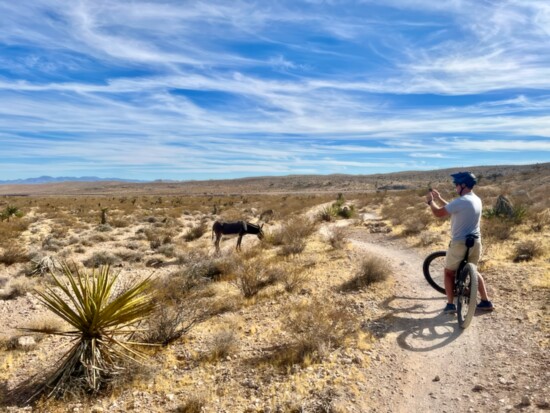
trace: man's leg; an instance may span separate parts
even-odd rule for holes
[[[478,272],[478,292],[479,290],[481,300],[485,301],[489,301],[485,283],[483,277]]]

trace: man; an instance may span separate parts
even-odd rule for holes
[[[451,216],[451,232],[452,238],[446,256],[446,262],[444,272],[445,289],[447,298],[447,304],[444,310],[445,313],[456,313],[453,290],[455,273],[467,250],[465,243],[466,238],[469,234],[476,236],[475,244],[469,251],[468,261],[477,265],[481,254],[481,242],[480,223],[482,211],[482,201],[472,190],[477,181],[474,174],[470,172],[460,172],[451,175],[458,197],[449,203],[442,198],[437,190],[431,189],[426,198],[427,203],[436,217],[442,217]],[[479,290],[481,301],[476,307],[481,310],[491,311],[495,308],[488,297],[483,277],[479,274]]]

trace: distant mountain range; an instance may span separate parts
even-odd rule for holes
[[[135,183],[146,182],[148,181],[134,180],[123,179],[113,178],[101,178],[92,176],[74,177],[62,177],[40,176],[41,177],[23,179],[11,180],[0,180],[0,184],[14,185],[17,184],[42,184],[46,183],[73,182],[86,182],[107,181],[126,182]]]

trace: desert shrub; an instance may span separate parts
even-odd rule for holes
[[[24,325],[23,328],[32,330],[39,331],[44,334],[52,334],[58,332],[63,331],[65,325],[58,317],[51,314],[45,314],[33,319]]]
[[[433,233],[427,232],[422,232],[419,237],[418,245],[425,247],[432,245],[441,241],[441,237],[438,235]]]
[[[143,257],[143,253],[137,251],[127,249],[114,252],[114,255],[121,260],[125,262],[134,263],[141,262]]]
[[[532,222],[530,226],[531,229],[535,232],[543,232],[545,228],[550,227],[550,210],[544,210],[542,211],[534,214],[532,218]]]
[[[131,220],[122,218],[114,218],[110,220],[110,225],[114,228],[125,228],[129,226],[131,222]]]
[[[176,249],[174,245],[172,244],[164,244],[160,246],[155,250],[159,253],[169,258],[175,257],[176,253]]]
[[[106,224],[99,224],[96,228],[97,231],[100,232],[109,232],[113,230],[112,226],[110,224],[104,223]]]
[[[273,276],[274,272],[270,271],[266,263],[259,260],[257,261],[253,261],[243,262],[238,265],[235,272],[237,276],[233,282],[238,288],[245,298],[250,298],[256,295],[264,288],[269,285],[271,285],[277,281],[276,277]]]
[[[186,272],[191,276],[195,278],[203,277],[212,280],[217,280],[232,273],[236,268],[238,261],[238,257],[232,254],[226,255],[210,255],[202,249],[192,249],[178,256],[178,263],[183,266]]]
[[[306,365],[310,363],[322,360],[330,350],[341,346],[347,338],[355,334],[358,329],[358,324],[353,316],[342,303],[329,302],[318,299],[309,301],[305,300],[290,307],[283,324],[283,329],[292,337],[292,341],[289,345],[284,347],[274,355],[274,364],[281,366],[289,366],[297,364]]]
[[[229,329],[224,329],[217,332],[212,338],[208,346],[208,354],[205,358],[210,362],[215,362],[226,358],[233,353],[236,349],[238,345],[237,337],[234,331]]]
[[[486,237],[494,240],[503,241],[510,239],[512,235],[514,230],[514,226],[507,220],[499,219],[484,219],[482,226],[482,234]]]
[[[0,350],[7,351],[9,351],[16,350],[18,346],[18,341],[19,337],[17,336],[13,336],[9,337],[0,337]]]
[[[88,268],[97,268],[101,266],[111,266],[120,263],[120,258],[111,253],[104,251],[96,252],[91,256],[87,259],[83,261],[84,266]]]
[[[4,250],[0,255],[0,262],[7,266],[10,266],[17,263],[24,263],[29,261],[29,255],[27,251],[21,245],[17,244],[12,244],[7,247]]]
[[[346,233],[344,228],[342,227],[333,227],[330,231],[327,236],[327,240],[333,249],[340,249],[344,247],[346,243]]]
[[[184,402],[174,409],[174,413],[199,413],[203,412],[206,405],[204,398],[198,397],[188,397]]]
[[[19,277],[11,280],[4,288],[2,292],[0,292],[0,300],[12,300],[24,296],[29,292],[33,290],[35,284],[32,280],[25,277]]]
[[[527,240],[517,244],[514,251],[514,262],[529,261],[535,258],[537,258],[543,255],[545,251],[543,245],[539,242],[531,240]]]
[[[177,340],[187,333],[195,324],[203,320],[207,313],[203,308],[195,307],[193,303],[180,300],[167,302],[163,300],[156,299],[157,306],[147,322],[147,329],[139,334],[139,341],[146,343],[159,344],[165,346]]]
[[[283,256],[296,255],[302,253],[306,246],[306,244],[305,240],[301,239],[294,239],[288,243],[283,245],[279,251],[279,255]]]
[[[374,283],[384,281],[389,277],[391,270],[386,261],[377,256],[370,255],[363,258],[356,273],[353,278],[343,284],[341,288],[344,291],[350,291],[363,289]]]
[[[296,239],[303,239],[308,237],[315,231],[315,227],[311,221],[307,217],[299,216],[292,218],[283,225],[278,231],[274,231],[274,234],[277,234],[277,239],[281,239],[283,243],[290,243]]]
[[[5,221],[0,221],[0,246],[8,246],[12,244],[21,234],[23,232],[28,229],[31,221],[27,219],[17,219],[19,220]]]
[[[58,252],[56,251],[58,251],[66,245],[64,241],[59,239],[52,235],[48,235],[42,242],[42,249],[46,251]]]
[[[285,290],[289,293],[294,292],[303,285],[304,285],[307,279],[307,273],[301,268],[295,267],[291,267],[287,266],[283,271],[279,278],[282,283]]]
[[[172,243],[173,233],[164,229],[157,230],[151,229],[145,229],[143,232],[146,238],[149,241],[151,250],[156,250],[163,245]]]
[[[200,237],[206,233],[207,229],[206,223],[204,222],[200,222],[199,224],[195,225],[188,230],[183,236],[184,240],[188,242],[193,241],[200,238]]]

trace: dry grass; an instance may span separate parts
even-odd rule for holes
[[[183,235],[183,239],[188,242],[190,242],[198,239],[203,236],[206,232],[207,230],[207,226],[205,221],[202,221],[196,225],[192,227]]]
[[[335,249],[344,247],[345,239],[339,228],[323,242],[312,236],[316,226],[300,216],[310,208],[334,200],[336,194],[204,195],[202,190],[199,195],[39,197],[16,198],[12,201],[29,214],[23,218],[0,222],[1,248],[17,243],[54,259],[81,250],[87,255],[69,255],[70,259],[91,259],[103,251],[124,262],[123,276],[135,272],[141,277],[156,271],[160,280],[155,286],[160,309],[142,328],[149,328],[147,341],[160,344],[148,364],[156,373],[111,387],[92,401],[107,411],[112,401],[118,402],[135,391],[156,394],[150,409],[190,412],[212,410],[241,411],[250,406],[251,396],[274,411],[351,411],[338,403],[337,396],[322,391],[356,382],[348,373],[355,365],[338,365],[340,352],[352,354],[358,349],[357,339],[358,323],[372,316],[370,306],[363,306],[360,317],[355,313],[358,302],[366,299],[381,300],[389,291],[389,282],[374,290],[367,287],[387,277],[372,261],[358,269],[349,266],[344,252],[327,250],[327,242]],[[380,191],[347,195],[358,209],[367,207],[364,212],[383,210],[382,218],[396,226],[393,233],[413,236],[404,242],[434,249],[447,243],[449,221],[431,217],[419,191]],[[499,224],[500,219],[483,218],[484,254],[497,273],[500,259],[517,268],[510,261],[516,254],[515,249],[530,239],[542,245],[549,225],[547,191],[537,188],[526,187],[529,196],[514,195],[514,202],[527,208],[522,223]],[[267,233],[267,242],[217,256],[210,255],[212,248],[203,233],[194,242],[184,243],[182,235],[201,222],[211,222],[216,219],[253,219],[266,209],[273,209],[270,228],[279,228]],[[485,205],[490,205],[505,187],[514,193],[514,179],[491,179],[491,185],[481,185],[479,192]],[[534,265],[546,264],[547,250],[537,257],[532,244],[525,247],[534,260],[520,264],[527,274]],[[102,208],[108,208],[111,231],[99,232],[97,227]],[[318,372],[332,370],[338,378],[330,385],[319,380]],[[292,187],[311,191],[320,189],[301,177]],[[26,365],[22,362],[9,370],[12,377],[22,377]],[[539,270],[536,287],[548,289],[548,281]],[[242,317],[242,326],[227,326],[227,318]],[[33,288],[31,284],[15,290],[18,297]],[[175,394],[177,398],[172,404],[163,400],[165,393]],[[378,186],[398,184],[380,176]],[[16,273],[24,267],[17,261],[8,271]],[[455,195],[444,188],[441,195],[450,201]],[[339,294],[340,287],[345,291],[368,290],[355,294]],[[197,387],[210,389],[204,396],[197,396]],[[151,259],[160,267],[154,270],[145,267]],[[73,406],[59,402],[58,412]],[[38,359],[48,357],[40,345]],[[11,280],[1,290],[6,298]],[[325,177],[326,181],[338,181],[338,177]],[[302,368],[314,363],[322,363],[310,369]],[[3,304],[10,307],[26,300]],[[97,260],[88,264],[99,265],[105,261]],[[489,276],[489,286],[496,287]],[[17,351],[7,356],[21,356]],[[327,220],[338,218],[331,213]],[[288,391],[288,399],[281,395]]]
[[[303,301],[292,306],[285,312],[286,316],[283,322],[283,329],[293,338],[291,342],[277,350],[270,358],[271,363],[280,367],[288,367],[298,364],[305,366],[322,360],[327,355],[328,351],[344,344],[345,340],[357,333],[358,325],[356,318],[347,310],[344,303],[323,301],[317,299]]]
[[[543,256],[545,252],[544,246],[539,242],[531,240],[527,240],[519,243],[515,246],[514,251],[514,262],[530,261],[536,258]]]
[[[237,267],[235,273],[236,276],[233,282],[245,298],[250,298],[258,294],[261,290],[270,285],[274,284],[277,280],[277,272],[272,270],[267,263],[261,260],[255,261],[248,261],[240,263]]]
[[[352,291],[364,289],[374,283],[385,281],[391,273],[391,269],[386,261],[377,256],[371,255],[363,258],[354,277],[346,282],[341,287],[341,291]]]
[[[333,227],[329,232],[327,236],[327,240],[333,249],[342,249],[346,244],[347,239],[345,227]]]
[[[174,413],[202,413],[206,405],[206,401],[201,397],[188,397],[186,400],[173,410]]]
[[[213,335],[208,345],[208,352],[204,358],[207,361],[213,363],[225,359],[234,353],[238,348],[238,337],[233,329],[224,328]]]
[[[27,251],[24,247],[19,244],[12,244],[4,249],[0,255],[0,263],[5,265],[10,266],[17,263],[24,263],[29,261],[29,255]]]
[[[35,288],[36,283],[34,279],[29,278],[22,276],[10,280],[3,290],[0,290],[0,300],[12,300],[24,296]]]

